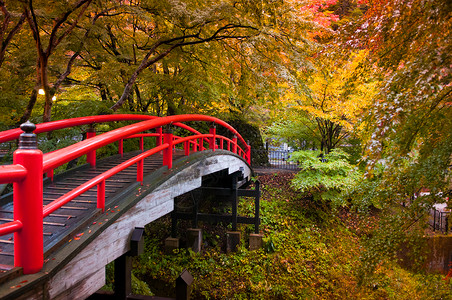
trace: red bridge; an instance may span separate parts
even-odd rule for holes
[[[13,194],[1,198],[0,219],[0,299],[85,299],[95,292],[105,284],[105,266],[131,250],[130,241],[133,230],[137,227],[142,227],[174,210],[174,198],[202,186],[202,177],[219,172],[227,175],[240,172],[241,178],[236,184],[241,185],[249,181],[251,172],[250,161],[250,147],[233,127],[218,118],[201,115],[183,115],[164,117],[119,114],[86,117],[50,122],[36,125],[27,122],[18,129],[0,132],[0,143],[19,140],[19,147],[14,153],[13,164],[0,166],[0,184],[13,183]],[[43,154],[38,148],[36,134],[77,126],[97,124],[117,121],[133,121],[133,124],[96,135],[95,130],[87,130],[86,139],[59,150]],[[111,144],[117,146],[119,154],[96,161],[96,150]],[[54,170],[72,161],[86,156],[86,164],[54,176]],[[207,122],[210,126],[209,133],[201,133],[183,122]],[[137,150],[124,153],[123,148],[125,139],[137,139]],[[229,137],[217,135],[216,126],[225,128]],[[235,228],[237,221],[237,213],[235,208],[230,218]],[[172,133],[174,128],[183,133],[178,136]],[[156,146],[145,150],[145,142]]]

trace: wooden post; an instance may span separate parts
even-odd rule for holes
[[[86,154],[87,158],[87,162],[94,168],[96,167],[96,150],[92,150]],[[91,123],[90,126],[87,132],[86,133],[86,138],[88,139],[96,136],[96,134],[94,126]]]
[[[123,139],[120,139],[118,142],[118,151],[122,158],[123,156]]]
[[[189,300],[190,298],[191,288],[191,284],[192,284],[194,280],[191,274],[186,270],[184,270],[176,280],[176,300]]]
[[[168,129],[163,135],[164,143],[167,144],[168,144],[168,146],[163,152],[163,165],[168,167],[168,169],[171,169],[172,167],[172,162],[173,142],[173,134],[172,134],[170,129]]]
[[[209,138],[209,149],[213,150],[214,151],[215,151],[216,135],[216,130],[215,126],[213,126],[209,129],[209,133],[213,136]]]
[[[102,212],[106,211],[105,210],[105,180],[103,180],[98,184],[97,189],[97,208],[102,209]]]

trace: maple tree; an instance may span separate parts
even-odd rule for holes
[[[287,89],[285,99],[289,119],[299,123],[299,132],[311,131],[311,137],[318,141],[318,146],[322,152],[327,153],[339,145],[353,132],[359,133],[361,121],[360,117],[369,105],[372,98],[375,94],[379,82],[371,77],[355,77],[356,72],[362,72],[362,67],[365,62],[367,52],[363,50],[350,54],[349,60],[329,59],[320,55],[316,55],[314,67],[308,74],[304,73],[299,74],[300,85]]]
[[[429,187],[434,194],[442,190],[447,183],[447,170],[451,163],[452,143],[452,74],[451,70],[452,66],[452,3],[445,1],[432,0],[418,1],[405,0],[401,1],[373,1],[365,17],[348,35],[348,45],[355,48],[366,48],[370,50],[369,60],[374,68],[374,73],[384,82],[373,102],[372,109],[368,115],[367,153],[369,160],[369,169],[371,173],[374,166],[384,161],[383,170],[393,170],[384,174],[389,186],[394,187],[395,195],[404,194],[411,195],[423,187]],[[404,184],[397,185],[397,176],[405,176]]]
[[[367,242],[362,262],[363,280],[372,280],[372,273],[381,263],[389,258],[395,258],[401,249],[406,249],[408,241],[419,249],[424,243],[429,214],[435,203],[450,203],[446,195],[450,190],[450,169],[452,154],[452,39],[452,5],[451,1],[431,0],[396,0],[382,1],[369,1],[369,8],[363,18],[341,30],[345,40],[342,48],[352,50],[365,49],[369,50],[368,60],[373,76],[378,77],[381,83],[368,111],[363,117],[366,123],[363,139],[366,145],[364,161],[366,162],[366,179],[354,190],[354,204],[359,207],[375,207],[381,210],[379,227]]]
[[[25,13],[22,13],[19,18],[15,17],[7,8],[4,1],[0,1],[0,10],[2,11],[3,17],[0,34],[0,66],[1,66],[5,58],[6,51],[7,47],[10,43],[15,34],[20,30],[25,20]]]
[[[193,7],[189,2],[183,4],[183,11],[172,3],[162,5],[162,13],[152,14],[146,10],[146,14],[157,26],[154,35],[161,37],[144,49],[136,55],[143,57],[142,61],[137,61],[135,69],[130,74],[119,100],[111,107],[116,110],[127,101],[133,103],[132,85],[142,89],[144,78],[156,83],[151,96],[158,105],[160,114],[163,110],[163,100],[167,113],[171,114],[186,110],[210,110],[209,113],[221,113],[233,111],[239,113],[250,112],[254,103],[263,103],[270,98],[277,99],[274,86],[269,83],[284,79],[293,67],[303,63],[303,53],[310,47],[305,40],[311,27],[306,26],[306,19],[313,17],[296,2],[287,1],[279,3],[269,2],[256,3],[242,2],[230,3],[224,2],[212,4],[208,2]],[[165,16],[165,23],[161,22],[161,16]],[[139,103],[139,98],[135,89],[135,97]],[[192,79],[192,74],[199,75]]]
[[[21,72],[23,94],[15,95],[14,110],[23,110],[22,116],[13,118],[19,123],[40,111],[40,106],[35,111],[35,104],[44,98],[42,115],[44,122],[50,120],[55,96],[59,99],[59,103],[68,103],[65,99],[79,99],[82,94],[88,99],[99,97],[114,110],[119,109],[152,113],[157,115],[196,111],[221,114],[227,113],[258,116],[279,103],[281,94],[278,85],[286,81],[294,81],[295,71],[308,68],[308,58],[315,44],[314,37],[337,16],[326,8],[337,1],[264,1],[257,3],[245,1],[209,1],[201,3],[194,1],[156,1],[146,0],[122,1],[108,1],[74,0],[60,6],[48,6],[46,1],[34,0],[2,5],[4,27],[15,24],[2,46],[3,53],[8,53],[8,67],[13,73]],[[19,68],[12,62],[26,52],[27,66]],[[5,75],[1,86],[9,86],[15,80]],[[32,41],[37,46],[34,50],[27,46]],[[9,41],[13,41],[18,48],[11,47]],[[5,101],[5,106],[11,106],[12,101]],[[44,91],[43,97],[39,96],[38,90]],[[30,72],[35,71],[34,79]],[[25,96],[28,92],[28,102]]]
[[[307,53],[312,47],[312,30],[318,31],[319,26],[311,21],[319,19],[304,1],[265,1],[258,3],[247,2],[211,1],[200,3],[193,1],[153,1],[147,0],[125,1],[92,1],[88,0],[70,1],[61,6],[47,6],[45,1],[19,1],[7,7],[15,12],[11,15],[3,4],[4,26],[11,23],[8,16],[24,14],[24,21],[16,17],[18,26],[11,36],[20,50],[16,52],[7,42],[3,44],[10,54],[9,58],[12,63],[20,52],[27,52],[28,59],[37,58],[34,67],[28,63],[27,70],[35,70],[36,77],[32,79],[29,73],[21,76],[28,81],[26,89],[30,96],[20,122],[30,117],[39,96],[38,89],[44,90],[44,102],[43,121],[50,121],[53,96],[75,97],[89,90],[100,95],[103,101],[109,102],[113,111],[127,104],[126,110],[150,112],[160,115],[167,113],[172,114],[187,110],[207,109],[211,111],[240,113],[259,112],[259,108],[268,102],[274,103],[279,97],[277,83],[291,78],[293,70],[301,68],[306,62]],[[32,38],[36,47],[35,51],[20,42],[19,37],[28,44]],[[23,107],[23,96],[17,105]],[[3,86],[8,85],[6,75]]]

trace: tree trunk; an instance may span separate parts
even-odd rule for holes
[[[16,127],[21,126],[19,125],[27,121],[30,117],[35,104],[37,99],[38,91],[38,87],[35,87],[32,91],[28,104],[21,118],[17,124],[16,123]]]
[[[40,66],[42,90],[43,89],[45,93],[45,100],[43,118],[43,122],[49,122],[51,119],[51,113],[53,102],[52,97],[49,86],[48,79],[47,65],[48,63],[47,55],[40,57]]]

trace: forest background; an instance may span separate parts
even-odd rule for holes
[[[409,241],[421,248],[419,237],[425,233],[425,221],[433,204],[448,201],[452,144],[451,76],[452,60],[452,2],[439,0],[386,0],[176,1],[131,0],[127,1],[87,0],[50,1],[46,0],[0,0],[0,130],[12,128],[29,119],[36,123],[73,117],[121,112],[141,113],[161,116],[185,113],[200,113],[259,126],[264,136],[287,142],[300,152],[295,156],[308,172],[298,174],[292,181],[294,188],[306,195],[313,195],[313,201],[333,213],[345,208],[362,214],[377,210],[382,217],[372,233],[367,236],[361,253],[364,272],[360,276],[364,285],[385,259],[396,257],[401,246]],[[48,136],[45,147],[49,150],[72,142]],[[328,157],[326,164],[319,164],[317,156]],[[417,198],[422,188],[431,192]],[[410,205],[401,207],[400,203],[408,201]]]

